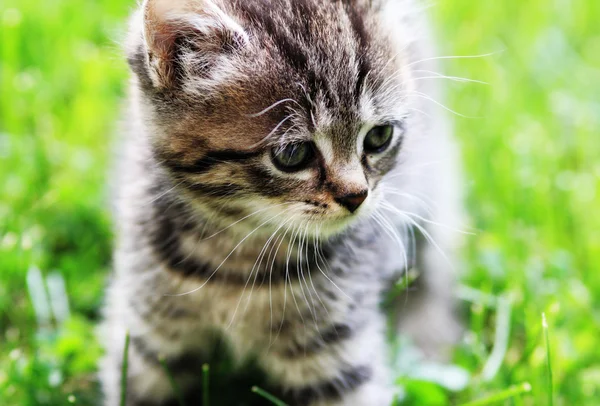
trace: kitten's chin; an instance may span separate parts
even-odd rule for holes
[[[318,234],[320,238],[332,238],[353,230],[356,227],[362,222],[366,220],[370,216],[367,214],[355,214],[341,219],[325,220],[320,223],[318,229]]]

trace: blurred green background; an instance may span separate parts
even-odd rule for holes
[[[401,405],[465,404],[482,398],[480,404],[521,405],[600,405],[600,191],[600,0],[508,0],[502,1],[438,0],[430,9],[436,23],[443,56],[487,55],[481,57],[444,60],[447,74],[482,81],[489,85],[447,81],[447,106],[470,118],[454,117],[456,132],[462,145],[468,184],[468,204],[475,235],[469,235],[459,297],[468,317],[466,338],[455,351],[452,367],[398,366],[398,386],[404,395]],[[98,395],[93,371],[101,349],[94,336],[106,280],[110,270],[111,234],[107,181],[113,141],[125,92],[127,70],[119,45],[133,1],[117,0],[78,1],[0,0],[0,405],[34,405],[93,404]],[[546,314],[551,355],[548,359],[541,313]],[[49,294],[54,305],[52,314],[41,299]],[[67,297],[70,305],[70,314],[60,302]],[[547,365],[549,359],[552,372],[550,384]]]

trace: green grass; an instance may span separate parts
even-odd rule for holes
[[[594,405],[600,397],[600,353],[597,342],[600,332],[600,204],[600,133],[600,2],[592,0],[550,1],[500,1],[440,0],[431,8],[440,35],[442,55],[493,55],[479,58],[445,60],[448,74],[484,81],[490,85],[448,83],[447,106],[469,118],[455,117],[456,132],[462,145],[468,188],[468,205],[476,235],[468,237],[460,296],[467,313],[468,333],[454,353],[454,368],[442,370],[445,378],[462,379],[461,385],[441,381],[440,374],[399,371],[400,405],[440,404],[525,405]],[[111,233],[107,184],[110,151],[128,74],[118,43],[133,1],[116,0],[80,1],[3,0],[0,4],[0,306],[0,405],[33,405],[94,404],[97,394],[94,372],[101,349],[93,337],[110,263]],[[64,278],[71,311],[66,320],[59,308],[37,321],[30,292],[40,287],[32,270],[28,284],[27,271],[36,267],[46,276],[56,271]],[[542,327],[541,314],[545,312],[550,334]]]

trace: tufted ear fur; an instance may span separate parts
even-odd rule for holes
[[[145,0],[143,7],[143,34],[145,45],[147,63],[154,86],[158,88],[170,88],[181,84],[188,77],[208,77],[219,56],[243,47],[248,41],[248,37],[241,26],[229,16],[212,0]]]

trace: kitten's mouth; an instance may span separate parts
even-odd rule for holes
[[[354,212],[342,211],[335,213],[328,212],[327,210],[306,210],[304,213],[307,218],[305,222],[311,223],[315,234],[324,237],[331,237],[345,232],[346,231],[358,222],[370,216],[372,211],[370,207],[366,206]]]

